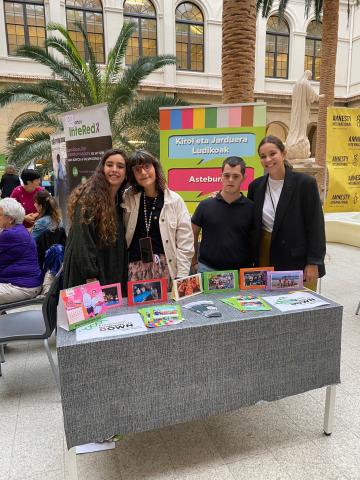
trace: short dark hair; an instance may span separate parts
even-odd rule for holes
[[[130,158],[128,164],[128,181],[131,187],[137,192],[142,191],[142,187],[139,186],[137,182],[132,168],[138,165],[142,165],[151,163],[154,167],[156,175],[156,182],[155,184],[158,191],[164,191],[166,187],[166,178],[160,163],[158,159],[148,152],[144,150],[136,150]]]
[[[40,179],[41,177],[40,173],[37,171],[33,169],[24,169],[21,174],[21,180],[23,181],[24,185],[27,185],[28,182],[32,182],[37,179]]]
[[[230,156],[232,157],[228,157],[223,161],[222,168],[222,173],[226,165],[228,165],[231,167],[235,167],[239,165],[240,165],[242,175],[245,175],[246,165],[244,159],[240,157],[236,156]]]

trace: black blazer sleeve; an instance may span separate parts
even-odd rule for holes
[[[325,229],[323,212],[320,198],[316,181],[314,177],[307,177],[307,184],[302,196],[303,206],[304,221],[308,243],[307,254],[307,264],[323,265],[326,249]]]

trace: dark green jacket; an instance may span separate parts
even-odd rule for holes
[[[117,212],[117,235],[116,244],[109,246],[101,246],[94,223],[86,224],[80,222],[80,205],[78,205],[75,210],[73,221],[69,233],[65,250],[64,265],[64,288],[68,288],[86,283],[87,279],[94,278],[98,279],[101,285],[104,285],[121,282],[123,291],[126,291],[127,273],[127,250],[125,246],[125,233],[123,219],[123,211],[120,206],[116,206]]]

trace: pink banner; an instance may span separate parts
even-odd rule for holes
[[[170,189],[178,192],[183,191],[196,192],[200,191],[199,196],[209,194],[209,193],[221,190],[222,186],[221,177],[221,168],[209,168],[187,169],[176,169],[170,169],[168,173],[168,183]],[[246,168],[245,179],[241,186],[241,191],[247,191],[249,183],[254,179],[254,168]]]

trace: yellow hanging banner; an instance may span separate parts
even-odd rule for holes
[[[329,107],[327,111],[327,140],[326,159],[328,174],[328,190],[324,207],[325,212],[360,212],[360,108],[343,108]]]

